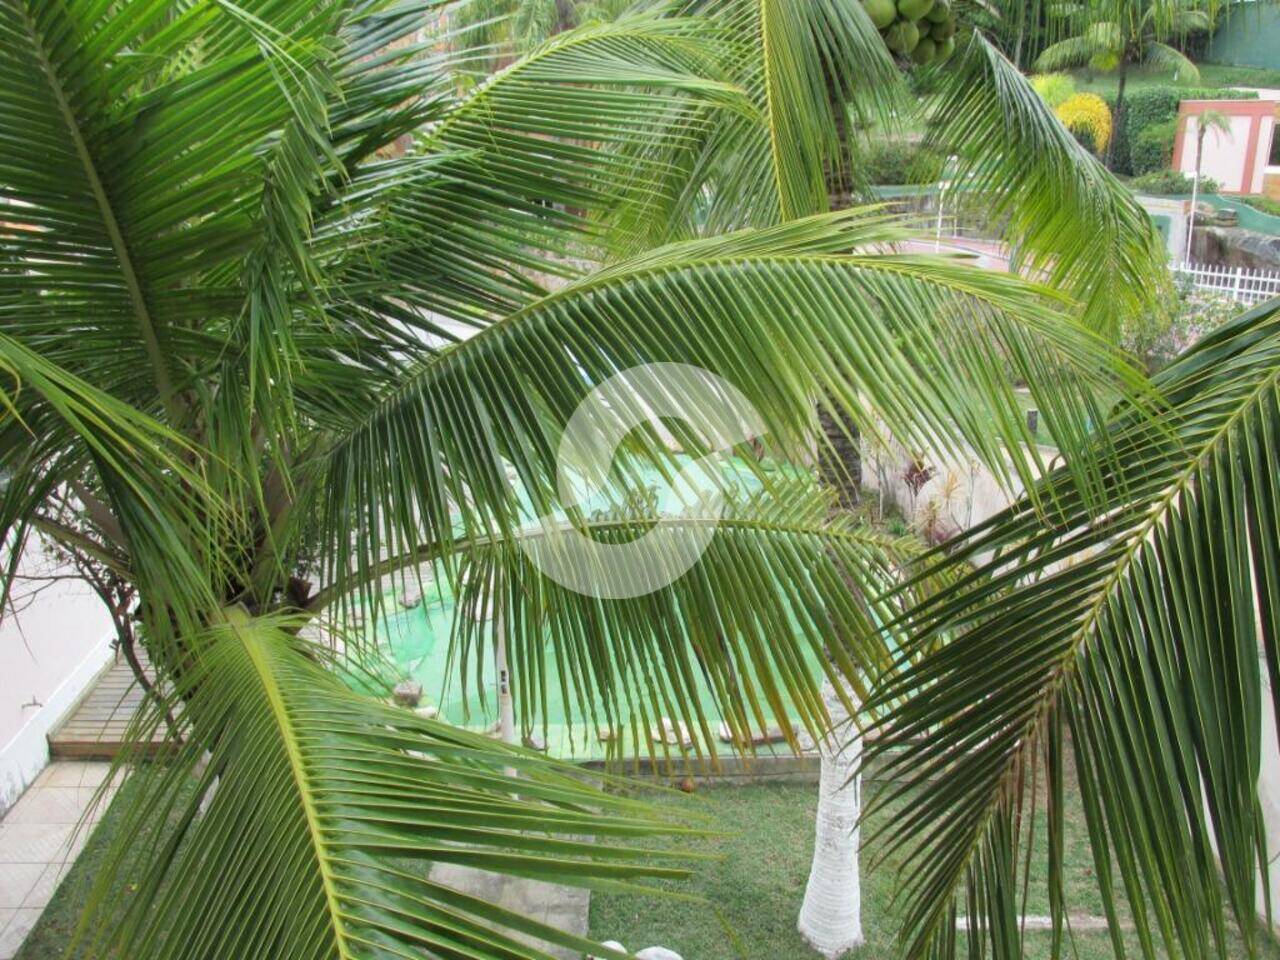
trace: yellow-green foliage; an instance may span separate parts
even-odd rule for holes
[[[1031,78],[1031,84],[1040,97],[1052,108],[1056,108],[1074,95],[1076,91],[1074,78],[1068,74],[1062,73],[1039,74]]]
[[[1096,153],[1104,151],[1112,136],[1112,118],[1110,109],[1100,96],[1089,93],[1074,94],[1064,101],[1056,108],[1055,112],[1064,125]]]

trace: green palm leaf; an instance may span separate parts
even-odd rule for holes
[[[620,845],[629,837],[681,831],[651,817],[638,802],[603,793],[548,760],[351,693],[324,664],[329,653],[296,637],[299,620],[251,617],[231,608],[226,621],[192,645],[199,655],[184,673],[170,676],[174,693],[165,706],[175,711],[185,739],[166,764],[137,772],[127,788],[131,797],[79,934],[91,957],[118,950],[135,957],[273,956],[343,958],[432,956],[545,959],[546,954],[513,938],[523,933],[575,950],[595,949],[593,944],[443,886],[427,875],[431,863],[451,863],[566,884],[626,889],[636,878],[681,876],[687,871],[653,863],[653,854]],[[115,899],[126,881],[132,889],[122,910]]]
[[[1162,274],[1166,255],[1151,221],[1130,193],[1063,126],[1018,70],[977,32],[958,48],[952,68],[944,76],[942,95],[932,114],[935,122],[929,139],[940,149],[958,156],[955,179],[985,198],[991,222],[1008,222],[1003,233],[1024,269],[1077,299],[1086,325],[1110,337],[1116,337],[1125,321],[1152,307],[1155,285],[1152,279]]]
[[[1031,806],[1032,769],[1044,764],[1050,805],[1061,802],[1064,752],[1074,757],[1097,866],[1098,881],[1114,936],[1119,936],[1118,889],[1123,887],[1144,955],[1156,956],[1158,939],[1171,952],[1190,957],[1226,956],[1222,880],[1230,914],[1250,945],[1256,940],[1255,884],[1266,862],[1257,793],[1263,719],[1261,669],[1276,690],[1280,493],[1273,470],[1280,417],[1280,305],[1273,301],[1243,315],[1184,355],[1157,379],[1172,407],[1159,427],[1123,412],[1110,428],[1120,461],[1100,509],[1067,493],[1046,524],[1025,501],[964,537],[941,564],[961,575],[957,585],[915,608],[910,619],[919,650],[951,637],[881,690],[886,738],[871,749],[914,797],[913,809],[892,827],[900,844],[918,836],[903,876],[911,956],[947,953],[956,894],[967,882],[970,931],[1001,930],[1013,935],[996,942],[996,956],[1020,956],[1016,893],[1023,883],[1020,820]],[[1058,923],[1062,922],[1061,823],[1051,817],[1050,880]]]
[[[948,259],[883,254],[878,247],[907,235],[875,210],[856,211],[672,246],[584,277],[422,364],[348,428],[314,465],[327,540],[318,550],[340,591],[359,589],[369,604],[373,572],[384,557],[454,540],[461,523],[469,536],[511,531],[518,506],[508,466],[538,514],[554,509],[557,434],[591,385],[638,364],[667,361],[697,364],[736,385],[755,406],[776,441],[795,450],[811,435],[816,397],[828,396],[867,430],[880,421],[908,444],[954,450],[966,443],[1002,477],[1034,478],[1037,459],[1007,371],[1031,384],[1051,431],[1067,451],[1085,449],[1091,384],[1125,385],[1127,373],[1102,345],[1055,310],[1045,291],[1009,276],[978,270]],[[1086,458],[1078,458],[1076,476],[1084,488],[1092,483]],[[469,505],[455,517],[454,504]]]

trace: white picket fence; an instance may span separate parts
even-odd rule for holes
[[[1280,295],[1280,271],[1249,269],[1238,267],[1224,267],[1185,262],[1174,269],[1175,276],[1195,288],[1226,295],[1243,304],[1252,305]]]

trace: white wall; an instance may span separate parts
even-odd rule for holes
[[[106,608],[88,586],[79,580],[60,580],[44,583],[20,579],[14,589],[14,607],[0,618],[0,669],[4,673],[0,688],[0,811],[5,810],[48,762],[47,733],[58,724],[112,657],[111,641],[114,635]],[[23,577],[70,575],[70,570],[59,568],[33,536],[18,570]]]
[[[1233,116],[1228,118],[1230,123],[1230,133],[1210,128],[1205,137],[1201,167],[1201,176],[1210,178],[1218,182],[1225,192],[1245,192],[1248,188],[1243,182],[1246,159],[1245,155],[1253,116]],[[1187,118],[1180,164],[1181,172],[1189,176],[1194,175],[1198,132],[1198,118],[1193,114]]]
[[[982,522],[1009,506],[1022,490],[1022,484],[1012,477],[1012,491],[1007,491],[991,472],[978,459],[930,457],[928,463],[936,472],[913,497],[904,475],[912,459],[906,450],[893,440],[876,447],[863,444],[863,478],[865,486],[879,495],[882,487],[887,502],[896,505],[910,523],[921,524],[931,508],[949,535]],[[1047,462],[1053,455],[1053,450],[1042,449],[1042,455]]]

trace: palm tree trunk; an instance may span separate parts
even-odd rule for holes
[[[862,474],[860,431],[852,419],[842,414],[838,408],[829,409],[819,406],[819,423],[828,444],[819,451],[818,471],[821,480],[835,492],[840,509],[852,509],[859,503]],[[832,211],[846,209],[854,204],[853,187],[849,167],[852,162],[848,116],[842,98],[828,80],[828,93],[833,105],[839,156],[827,172],[827,187],[829,207]]]
[[[1113,117],[1113,131],[1106,157],[1106,164],[1108,168],[1114,170],[1118,159],[1117,152],[1119,142],[1124,139],[1127,147],[1131,150],[1132,145],[1128,144],[1127,133],[1124,126],[1125,120],[1125,97],[1128,61],[1122,56],[1118,71],[1118,81],[1115,110]]]
[[[798,931],[815,950],[831,960],[864,943],[861,921],[859,858],[860,777],[857,772],[861,756],[861,737],[829,678],[824,684],[823,694],[832,722],[831,732],[819,746],[821,761],[820,788],[812,866],[798,922]]]
[[[821,482],[835,492],[838,508],[847,510],[855,508],[860,501],[860,490],[862,479],[861,436],[857,425],[839,411],[820,407],[818,415],[825,442],[819,451],[818,471]]]

